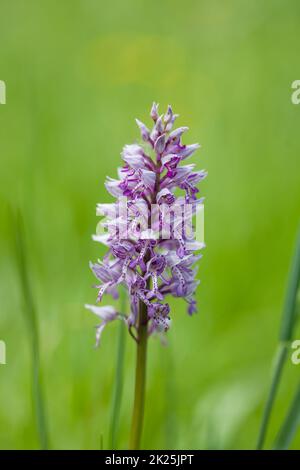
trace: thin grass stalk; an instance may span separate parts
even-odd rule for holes
[[[114,385],[112,405],[110,428],[110,448],[114,450],[117,448],[118,442],[118,436],[120,416],[122,397],[123,388],[124,366],[125,348],[125,344],[126,328],[123,322],[120,322],[119,329],[117,352],[116,363],[116,369]],[[127,295],[125,289],[120,288],[120,311],[122,314],[126,314],[127,306]]]
[[[300,278],[300,230],[299,230],[290,272],[285,303],[282,318],[279,336],[279,341],[272,375],[270,391],[265,406],[257,443],[257,449],[262,449],[264,444],[271,415],[272,411],[278,391],[289,347],[292,340],[297,318],[297,293],[299,288]]]
[[[299,382],[294,398],[286,416],[285,420],[281,428],[275,441],[274,450],[287,450],[290,446],[295,435],[300,425],[300,384]]]
[[[279,385],[287,354],[288,349],[288,345],[284,343],[279,343],[278,347],[274,362],[272,374],[271,385],[269,393],[264,410],[260,431],[258,440],[257,445],[257,449],[262,449],[264,444],[266,434],[270,417]]]
[[[179,435],[178,431],[179,429],[177,415],[173,412],[178,408],[177,405],[178,396],[177,392],[175,376],[175,368],[172,345],[168,342],[168,350],[164,356],[163,372],[165,379],[165,406],[164,404],[165,412],[165,424],[164,428],[165,434],[165,448],[170,449],[177,449],[178,435]]]
[[[292,341],[294,331],[297,320],[297,295],[299,287],[300,281],[300,228],[299,230],[295,248],[289,279],[285,304],[284,309],[279,338],[281,342],[288,342]]]
[[[38,436],[41,449],[48,450],[48,430],[42,389],[40,367],[40,358],[39,337],[36,311],[30,281],[26,249],[24,227],[22,216],[19,211],[15,218],[14,229],[16,241],[16,251],[18,268],[23,299],[23,308],[31,350],[32,360],[32,393],[36,419]]]

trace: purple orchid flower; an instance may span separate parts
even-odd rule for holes
[[[148,333],[167,331],[170,325],[170,308],[165,296],[182,297],[188,304],[188,314],[196,313],[195,292],[199,282],[196,278],[197,269],[192,267],[201,257],[194,253],[205,245],[185,234],[185,226],[197,211],[202,199],[196,199],[199,191],[197,185],[206,175],[206,171],[194,171],[194,164],[182,165],[182,162],[188,158],[199,148],[198,144],[186,145],[182,144],[182,136],[189,129],[183,126],[173,130],[173,126],[177,116],[169,105],[165,114],[159,115],[158,105],[154,102],[150,115],[154,123],[152,130],[140,121],[136,120],[143,142],[126,145],[121,154],[124,165],[118,169],[118,179],[107,178],[105,185],[108,191],[115,199],[112,204],[97,204],[97,214],[106,217],[102,225],[108,233],[96,234],[93,239],[107,245],[108,251],[101,262],[89,265],[100,283],[95,286],[98,290],[97,301],[101,301],[104,293],[117,297],[117,288],[121,284],[127,288],[130,300],[131,311],[128,316],[117,312],[113,307],[85,306],[102,319],[101,325],[97,327],[97,345],[105,325],[116,319],[124,319],[130,329],[137,329],[139,307],[142,303],[146,309]],[[191,209],[187,217],[185,210],[187,203]],[[183,192],[178,196],[178,190]]]

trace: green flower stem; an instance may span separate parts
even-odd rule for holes
[[[147,330],[147,306],[142,302],[140,302],[139,309],[139,315],[137,333],[138,333],[137,344],[136,374],[135,379],[135,391],[132,421],[129,449],[132,450],[138,450],[140,446],[142,432],[144,413],[145,392],[146,372],[147,346],[148,335]]]

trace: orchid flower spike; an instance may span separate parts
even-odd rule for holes
[[[148,333],[168,331],[171,321],[170,305],[166,302],[166,296],[181,297],[187,302],[187,310],[190,315],[196,312],[195,292],[199,282],[196,278],[196,269],[194,265],[201,257],[195,253],[205,245],[196,241],[195,233],[187,233],[186,227],[192,227],[191,218],[195,215],[203,199],[197,197],[199,193],[198,184],[206,175],[205,171],[194,171],[194,164],[182,164],[199,148],[198,144],[186,145],[182,143],[182,138],[188,128],[182,127],[172,130],[177,116],[169,105],[166,114],[159,115],[157,103],[153,103],[150,114],[153,124],[151,129],[139,120],[136,120],[141,136],[141,142],[124,146],[121,156],[124,164],[118,171],[118,179],[107,178],[105,185],[107,190],[114,198],[114,203],[97,205],[97,214],[106,217],[102,223],[103,233],[93,236],[94,240],[105,244],[108,250],[103,259],[89,265],[98,281],[96,286],[98,290],[97,302],[101,302],[104,293],[117,298],[119,284],[126,287],[130,300],[130,311],[127,316],[122,312],[117,312],[112,306],[104,307],[87,305],[86,307],[101,319],[101,324],[97,326],[97,345],[104,327],[116,318],[125,321],[131,331],[137,328],[140,304],[146,305],[148,328]]]

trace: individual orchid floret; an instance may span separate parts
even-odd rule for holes
[[[101,318],[102,322],[97,328],[97,345],[105,325],[116,319],[121,319],[125,321],[133,337],[138,340],[140,316],[141,311],[145,312],[146,323],[148,334],[165,332],[169,329],[172,314],[168,301],[168,296],[186,300],[188,315],[197,312],[195,294],[199,282],[196,278],[197,270],[194,266],[201,256],[195,253],[204,246],[203,241],[196,240],[193,230],[193,219],[204,199],[198,198],[199,192],[198,184],[207,176],[205,171],[195,171],[195,164],[184,164],[186,159],[192,155],[199,148],[199,144],[185,145],[182,141],[183,135],[188,131],[187,127],[173,128],[177,116],[169,105],[165,114],[159,115],[158,104],[153,103],[150,114],[154,124],[151,129],[136,118],[142,141],[124,146],[121,155],[123,166],[118,169],[118,177],[114,179],[108,177],[105,183],[106,189],[115,198],[111,204],[97,204],[97,214],[104,217],[100,225],[104,232],[93,236],[94,240],[105,244],[108,248],[106,255],[96,263],[89,264],[98,281],[95,287],[98,291],[97,302],[101,302],[104,295],[111,295],[115,300],[120,284],[126,287],[130,301],[130,312],[126,316],[124,312],[118,313],[113,307],[85,306]]]
[[[101,324],[96,326],[96,346],[98,346],[99,345],[102,333],[106,325],[112,321],[118,318],[122,320],[125,318],[117,312],[112,306],[105,306],[103,307],[90,305],[86,304],[85,307],[88,309],[102,320]]]

